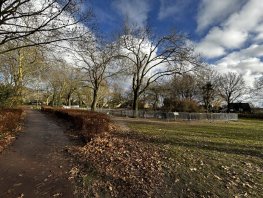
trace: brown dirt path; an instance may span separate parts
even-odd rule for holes
[[[72,183],[68,180],[69,174],[69,170],[71,169],[72,165],[64,150],[65,146],[72,145],[75,143],[70,141],[67,136],[63,133],[63,129],[51,118],[39,111],[27,110],[27,115],[25,121],[24,133],[22,133],[14,143],[6,150],[0,154],[0,198],[11,198],[23,197],[27,198],[50,197],[63,197],[68,198],[74,197]]]

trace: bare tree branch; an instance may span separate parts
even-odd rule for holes
[[[80,12],[80,6],[82,2],[81,0],[63,0],[59,1],[55,0],[41,0],[37,1],[33,0],[22,0],[18,1],[14,0],[2,0],[0,4],[0,47],[9,42],[16,41],[17,45],[14,49],[4,50],[6,49],[0,49],[0,54],[5,53],[8,51],[37,45],[43,45],[66,40],[79,38],[82,33],[77,25],[80,22],[86,23],[91,17],[91,12],[83,13]],[[24,42],[18,42],[22,40]]]

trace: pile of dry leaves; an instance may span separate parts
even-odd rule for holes
[[[169,166],[164,162],[168,160],[163,151],[154,146],[149,139],[133,132],[124,131],[126,132],[115,131],[111,133],[105,133],[95,138],[83,147],[77,147],[69,148],[68,150],[78,161],[81,166],[72,170],[72,176],[78,180],[78,192],[88,197],[161,197],[164,193],[169,193],[166,184],[167,177],[169,170]]]
[[[21,130],[21,122],[22,112],[24,112],[20,109],[4,109],[0,110],[0,152],[7,146],[15,139],[15,134],[19,131]]]

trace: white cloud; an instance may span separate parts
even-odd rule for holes
[[[209,58],[219,57],[225,54],[226,52],[225,48],[226,49],[235,49],[241,47],[247,39],[248,38],[248,34],[246,32],[242,32],[234,29],[227,29],[223,30],[217,27],[216,27],[209,31],[209,32],[206,37],[202,39],[200,43],[198,43],[196,50],[202,55]]]
[[[201,41],[197,45],[197,50],[204,56],[208,58],[216,58],[221,56],[234,49],[238,49],[242,48],[245,43],[249,43],[259,41],[263,38],[263,23],[262,25],[263,17],[263,4],[261,0],[251,0],[244,4],[240,10],[231,14],[226,20],[221,22],[220,26],[213,27]],[[211,14],[210,11],[206,11],[208,12],[203,14],[206,15]],[[224,48],[225,49],[219,51],[220,48]],[[205,47],[210,46],[209,50]],[[216,15],[212,15],[211,19]],[[218,53],[212,53],[216,51]],[[203,3],[207,1],[204,0]]]
[[[251,0],[247,2],[240,11],[235,13],[230,16],[228,20],[224,23],[224,26],[234,28],[241,31],[253,31],[263,19],[263,14],[262,9],[263,11],[263,5],[262,0]]]
[[[197,18],[197,31],[202,31],[206,29],[208,27],[213,24],[218,23],[225,19],[232,13],[238,10],[245,0],[202,0],[199,7]]]
[[[127,17],[128,21],[133,24],[140,26],[144,26],[146,23],[148,18],[148,14],[150,10],[150,1],[148,0],[128,0],[130,1],[124,0],[114,0],[113,3],[114,6],[121,12],[124,17]]]
[[[216,45],[213,43],[208,42],[204,41],[204,42],[197,44],[196,48],[195,49],[196,52],[202,56],[204,56],[208,58],[219,57],[225,54],[226,53],[223,47],[222,47],[218,45]]]
[[[261,24],[257,26],[254,30],[256,35],[253,40],[256,42],[262,42],[263,40],[263,23],[261,23]]]
[[[254,79],[260,74],[263,74],[263,61],[262,63],[261,59],[263,56],[263,47],[262,45],[252,44],[252,45],[245,49],[238,51],[233,52],[221,59],[216,62],[214,66],[219,73],[233,72],[237,72],[243,75],[244,78],[248,86],[253,86]]]
[[[254,44],[249,47],[245,49],[239,51],[233,52],[223,58],[218,61],[217,62],[217,63],[222,64],[227,64],[229,68],[230,67],[234,68],[232,67],[238,68],[241,70],[245,69],[245,68],[249,69],[253,71],[259,72],[263,72],[263,68],[262,64],[263,64],[260,60],[261,57],[263,57],[263,47],[262,45],[258,45]]]
[[[217,28],[213,28],[215,29],[212,29],[205,39],[208,41],[209,41],[224,47],[228,49],[238,48],[246,41],[248,36],[246,32],[242,32],[234,29],[224,29],[224,30]]]

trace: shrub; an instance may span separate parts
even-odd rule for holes
[[[187,112],[200,112],[201,110],[201,109],[197,102],[193,100],[186,99],[182,100],[176,100],[178,99],[172,100],[168,98],[165,98],[164,100],[164,104],[163,109],[167,111]]]
[[[22,110],[20,109],[0,109],[0,152],[10,144],[13,142],[15,134],[21,130],[21,126]]]
[[[238,116],[239,118],[243,118],[256,119],[263,119],[263,113],[239,113]]]
[[[8,85],[0,84],[0,106],[4,107],[9,106],[13,105],[12,104],[12,97],[13,97],[15,93],[15,88],[10,85]]]
[[[90,111],[82,110],[64,109],[60,108],[42,107],[42,111],[52,113],[56,115],[58,117],[68,121],[72,123],[74,129],[78,130],[80,135],[84,137],[86,141],[90,141],[91,139],[92,138],[99,134],[104,132],[108,132],[110,129],[110,120],[108,116],[104,114]]]
[[[10,132],[15,130],[19,124],[20,122],[22,111],[22,109],[1,109],[0,112],[0,131],[3,132],[10,131]]]

